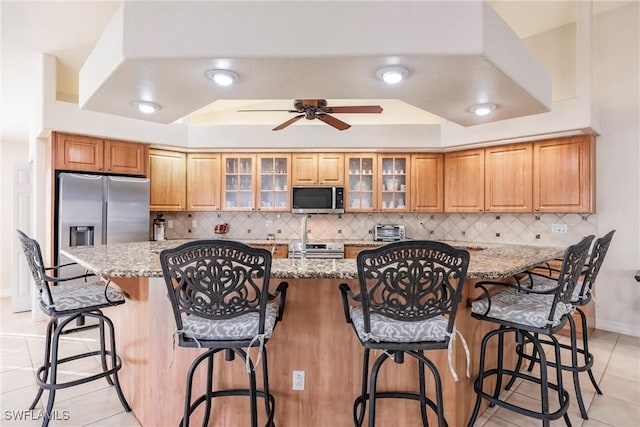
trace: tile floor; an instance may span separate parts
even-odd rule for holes
[[[604,392],[602,396],[596,395],[586,375],[580,379],[590,419],[583,422],[575,405],[570,406],[570,418],[573,426],[592,427],[635,427],[640,426],[640,338],[602,331],[596,331],[589,341],[595,358],[594,374]],[[28,419],[16,420],[14,416],[26,413],[19,411],[27,409],[37,390],[34,378],[34,367],[41,365],[44,344],[43,335],[45,322],[32,322],[30,313],[11,314],[9,298],[0,298],[0,426],[38,426],[42,423],[37,418],[43,409],[42,401]],[[103,379],[90,383],[58,391],[54,410],[59,420],[52,421],[49,425],[54,426],[140,426],[133,414],[124,412],[114,391]],[[487,411],[475,425],[485,427],[527,427],[541,424],[502,408],[494,408]],[[95,330],[64,336],[64,352],[68,353],[97,348],[96,341],[91,337]],[[98,358],[68,363],[62,373],[67,378],[99,367]],[[533,389],[526,384],[519,383],[511,393],[508,399],[513,402],[526,402],[536,398]],[[565,387],[572,391],[573,385],[570,374],[566,379]],[[553,426],[565,426],[563,419],[552,422]]]

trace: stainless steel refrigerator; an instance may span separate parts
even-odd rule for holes
[[[143,178],[66,173],[59,173],[57,178],[56,221],[57,233],[54,241],[57,266],[71,261],[58,252],[62,249],[77,246],[95,245],[149,240],[149,179]],[[70,268],[64,270],[64,275],[81,274],[85,271],[79,267],[75,270]]]

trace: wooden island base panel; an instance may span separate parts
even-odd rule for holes
[[[359,288],[355,276],[355,260],[273,260],[271,288],[275,289],[282,280],[289,283],[284,315],[267,344],[270,388],[276,399],[275,422],[278,427],[328,427],[353,425],[353,400],[360,394],[363,350],[350,325],[345,320],[338,285],[347,282],[353,290]],[[122,387],[135,415],[143,426],[177,426],[182,416],[186,373],[193,359],[204,350],[173,347],[173,338],[176,328],[157,260],[158,242],[143,242],[151,246],[148,265],[123,269],[116,258],[126,262],[127,252],[136,251],[136,260],[141,261],[138,244],[123,244],[91,248],[76,248],[66,251],[70,257],[120,286],[127,295],[127,304],[109,309],[107,313],[115,323],[118,351],[124,362],[120,375]],[[455,382],[449,369],[446,350],[427,351],[427,355],[437,366],[442,379],[445,415],[451,427],[467,425],[475,400],[472,383],[478,372],[480,340],[494,325],[471,318],[469,302],[482,294],[472,286],[480,279],[505,277],[562,254],[562,248],[496,245],[481,251],[473,251],[467,279],[455,325],[465,338],[471,351],[470,378],[466,378],[466,357],[460,339],[456,339],[452,358],[460,381]],[[376,426],[421,426],[419,402],[383,398],[377,402]],[[231,427],[249,425],[249,400],[245,396],[214,399],[210,426]],[[405,358],[405,364],[386,363],[380,373],[378,390],[418,391],[417,365],[412,358]],[[216,388],[246,388],[248,383],[244,359],[226,363],[221,356],[216,358],[214,382]],[[305,371],[305,390],[292,391],[292,373],[295,369]],[[194,382],[204,392],[205,373],[203,368]],[[259,398],[260,424],[266,421],[263,401]],[[433,382],[427,369],[427,391],[432,398]],[[201,425],[202,413],[192,415],[192,425]],[[257,367],[257,383],[261,384],[263,359]],[[487,355],[490,367],[496,359],[495,348]],[[430,422],[437,424],[435,417],[430,413]]]

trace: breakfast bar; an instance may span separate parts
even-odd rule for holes
[[[274,289],[282,280],[289,283],[284,317],[268,343],[270,388],[276,399],[275,422],[280,427],[294,426],[324,427],[353,425],[353,400],[359,392],[362,350],[349,325],[345,322],[338,285],[346,283],[357,290],[357,270],[355,259],[322,260],[296,259],[273,259],[270,287]],[[185,241],[142,242],[71,248],[64,251],[66,256],[120,287],[128,298],[124,305],[108,309],[108,314],[115,324],[118,351],[124,361],[119,380],[137,419],[144,426],[176,426],[182,416],[186,372],[192,359],[203,350],[174,347],[175,324],[169,302],[158,255],[164,249],[174,247]],[[563,254],[563,248],[554,247],[446,242],[469,250],[471,258],[461,304],[456,320],[456,327],[467,340],[471,353],[470,378],[466,377],[467,362],[463,346],[458,340],[453,350],[453,364],[460,380],[456,382],[450,374],[446,349],[430,352],[430,357],[438,367],[442,378],[445,413],[449,426],[466,425],[474,403],[473,380],[477,374],[479,341],[493,325],[470,318],[469,303],[482,294],[472,286],[479,280],[505,278]],[[416,402],[382,400],[378,406],[377,424],[387,426],[410,426],[419,424],[420,410]],[[249,425],[248,400],[229,397],[214,404],[210,425],[221,426]],[[379,389],[417,390],[415,361],[408,360],[403,364],[380,374]],[[217,364],[214,386],[244,386],[246,376],[244,363],[239,361],[232,364]],[[305,390],[292,391],[292,374],[294,370],[305,371]],[[192,415],[193,425],[200,425],[202,413]],[[203,387],[205,383],[202,371],[194,383]]]

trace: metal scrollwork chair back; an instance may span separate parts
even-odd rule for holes
[[[357,261],[361,296],[366,296],[362,301],[365,326],[366,332],[370,332],[370,314],[380,314],[393,319],[405,321],[416,321],[429,319],[438,316],[445,316],[449,318],[448,333],[452,330],[458,303],[460,299],[469,260],[469,252],[455,249],[439,242],[427,241],[410,241],[390,244],[375,249],[362,251],[358,254]]]
[[[164,277],[172,280],[165,280],[173,309],[178,330],[182,330],[184,316],[192,315],[211,320],[224,320],[252,313],[259,313],[258,333],[264,333],[265,321],[265,311],[269,297],[268,289],[272,257],[270,252],[264,249],[254,248],[235,241],[207,240],[200,240],[185,244],[177,248],[163,251],[160,256]]]

